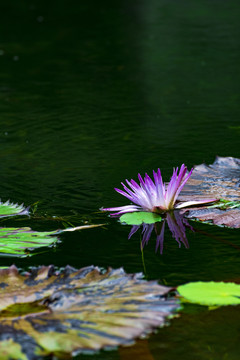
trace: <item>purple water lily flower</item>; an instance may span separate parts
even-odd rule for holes
[[[196,201],[189,201],[177,204],[176,203],[177,197],[192,174],[193,167],[189,173],[186,166],[183,163],[178,174],[178,168],[173,169],[173,174],[168,185],[163,182],[160,169],[157,170],[157,172],[153,171],[154,182],[146,172],[144,180],[139,173],[138,176],[140,185],[132,179],[129,182],[126,178],[127,187],[122,181],[123,190],[115,188],[116,191],[130,200],[130,201],[135,204],[118,207],[104,208],[100,209],[103,211],[114,211],[116,212],[110,215],[115,215],[115,216],[130,212],[143,211],[159,213],[175,209],[179,209],[190,206],[209,203],[217,200],[215,199],[208,199]]]

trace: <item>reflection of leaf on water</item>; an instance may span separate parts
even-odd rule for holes
[[[19,215],[28,215],[29,213],[29,208],[25,208],[23,207],[25,206],[12,203],[9,202],[11,201],[8,201],[4,203],[0,201],[0,218],[5,217]]]
[[[208,282],[204,282],[198,281],[200,282],[192,282],[179,286],[178,286],[177,290],[181,296],[185,299],[190,302],[199,304],[204,305],[211,306],[218,305],[216,306],[225,305],[236,305],[240,304],[240,284],[221,282],[213,282],[215,281]]]
[[[180,248],[183,243],[185,248],[189,248],[189,246],[185,231],[185,227],[190,228],[193,232],[193,228],[189,224],[187,220],[177,211],[172,212],[166,212],[165,217],[161,222],[155,222],[154,224],[150,224],[142,223],[142,240],[141,245],[143,249],[145,245],[147,245],[150,239],[152,232],[154,231],[156,235],[156,252],[159,250],[161,254],[163,253],[164,235],[165,228],[165,224],[167,224],[172,234],[172,236],[178,243]],[[132,235],[140,229],[141,225],[134,225],[131,230],[128,237],[130,239]]]
[[[97,224],[95,225],[85,225],[73,228],[69,228],[61,230],[45,232],[41,232],[35,231],[28,227],[18,228],[0,228],[0,254],[5,254],[13,256],[30,256],[34,254],[30,252],[44,247],[48,247],[56,244],[59,240],[57,236],[64,232],[68,232],[101,226],[103,224]]]
[[[183,201],[205,198],[206,196],[210,196],[229,201],[228,206],[225,202],[225,208],[223,208],[222,200],[213,206],[201,208],[197,207],[180,210],[189,218],[196,218],[201,221],[210,221],[217,225],[223,225],[235,228],[240,228],[240,208],[238,205],[240,201],[240,159],[229,157],[217,157],[214,163],[208,166],[204,164],[196,166],[193,171],[191,178],[190,178],[179,196],[178,200]]]
[[[109,346],[115,346],[121,344],[128,344],[132,339],[148,332],[155,327],[162,326],[166,320],[179,306],[177,299],[166,298],[171,288],[159,285],[154,281],[146,281],[142,279],[140,274],[127,274],[121,269],[114,270],[110,269],[103,274],[97,267],[91,266],[77,270],[67,267],[60,273],[56,273],[53,266],[34,268],[30,272],[22,276],[14,265],[9,268],[0,270],[0,282],[1,286],[0,299],[0,350],[4,349],[6,360],[15,359],[34,360],[49,355],[63,357],[82,350],[96,350]]]

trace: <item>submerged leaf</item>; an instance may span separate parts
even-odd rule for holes
[[[181,193],[178,199],[180,201],[187,201],[207,198],[216,198],[226,200],[233,204],[237,205],[240,200],[240,159],[229,157],[217,157],[214,163],[208,166],[204,164],[195,167],[191,176]],[[187,218],[196,218],[201,221],[211,221],[217,225],[223,225],[231,227],[240,228],[240,208],[237,206],[229,205],[224,209],[222,205],[222,201],[221,201],[213,206],[206,207],[198,207],[183,209],[181,211]]]
[[[9,268],[0,270],[0,282],[1,286],[0,297],[0,349],[6,349],[5,359],[17,359],[32,360],[49,355],[62,357],[85,350],[98,350],[107,346],[116,346],[120,344],[128,344],[132,339],[148,332],[154,328],[162,325],[166,322],[166,318],[174,312],[179,306],[177,300],[165,298],[171,288],[158,285],[157,282],[142,280],[140,274],[127,274],[121,269],[114,270],[110,269],[102,274],[97,267],[91,266],[78,270],[68,267],[61,273],[56,273],[53,266],[36,268],[26,275],[20,275],[15,265]],[[6,347],[6,339],[11,339],[11,347]]]
[[[235,305],[240,304],[240,285],[234,283],[216,282],[210,281],[212,282],[194,282],[179,286],[177,289],[180,295],[190,302],[209,306],[218,305]]]
[[[140,225],[144,223],[145,224],[152,224],[158,222],[162,220],[162,217],[159,215],[155,213],[149,212],[135,212],[131,213],[127,213],[123,215],[119,218],[122,223],[126,223],[128,225]]]
[[[14,216],[17,215],[28,215],[29,213],[29,208],[26,208],[22,205],[15,204],[8,201],[4,203],[0,201],[0,217]]]

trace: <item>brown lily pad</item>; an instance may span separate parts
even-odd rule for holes
[[[190,219],[197,219],[200,221],[211,222],[216,225],[221,226],[221,225],[233,228],[240,228],[240,210],[239,208],[235,209],[229,209],[223,210],[215,208],[202,208],[198,207],[200,208],[187,209],[183,209],[182,214],[185,210],[185,216]]]
[[[191,177],[188,181],[178,198],[179,201],[201,200],[202,199],[211,198],[222,199],[231,202],[235,201],[240,203],[240,159],[229,157],[217,157],[213,164],[209,165],[204,164],[195,166]],[[233,208],[229,207],[222,208],[221,204],[212,206],[196,207],[182,209],[181,211],[187,218],[196,219],[203,221],[210,221],[216,225],[222,225],[235,228],[240,228],[240,207]]]
[[[140,274],[127,274],[121,269],[114,270],[110,268],[105,272],[101,272],[99,268],[91,266],[77,270],[67,266],[60,274],[51,266],[32,269],[30,273],[20,274],[14,265],[9,268],[0,270],[0,352],[6,360],[14,359],[33,360],[48,356],[66,357],[81,351],[94,350],[129,343],[133,339],[149,332],[153,329],[166,323],[166,319],[179,307],[177,300],[166,298],[171,288],[159,285],[154,281],[146,281],[142,279]]]
[[[190,178],[184,187],[178,198],[179,201],[187,201],[204,198],[212,198],[230,200],[235,200],[240,201],[240,159],[229,157],[216,157],[214,163],[209,165],[203,164],[195,166],[192,174]]]

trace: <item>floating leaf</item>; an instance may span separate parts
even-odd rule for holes
[[[1,253],[18,256],[22,256],[31,255],[30,251],[37,249],[55,244],[59,239],[55,236],[49,236],[55,234],[55,232],[40,232],[34,231],[28,227],[21,228],[0,228],[0,255]]]
[[[94,225],[85,225],[73,228],[62,229],[54,231],[44,232],[33,231],[30,227],[16,228],[0,228],[0,254],[2,253],[7,254],[13,256],[30,256],[34,254],[30,252],[43,247],[47,247],[56,244],[59,240],[57,236],[58,235],[64,232],[74,231],[102,226],[102,224],[98,224]]]
[[[231,209],[235,208],[240,207],[240,201],[230,201],[222,199],[221,199],[214,204],[207,207],[209,208],[218,208],[224,210]]]
[[[4,203],[0,201],[0,217],[14,216],[17,215],[28,215],[29,213],[29,208],[25,208],[23,205],[13,204],[15,203],[10,203],[10,201],[8,201]]]
[[[194,208],[194,209],[181,212],[183,213],[185,212],[185,216],[190,219],[197,219],[200,221],[213,223],[213,224],[221,226],[222,225],[233,228],[240,228],[240,210],[239,208],[226,210],[217,209],[217,208],[212,209],[204,208]]]
[[[17,343],[14,343],[12,339],[7,339],[9,340],[2,341],[0,345],[1,356],[1,360],[15,359],[22,360],[28,360],[26,356],[22,351],[21,345]]]
[[[204,164],[196,166],[193,171],[191,178],[190,178],[179,196],[178,200],[185,201],[207,198],[216,198],[229,201],[230,205],[225,208],[222,208],[222,201],[214,206],[206,207],[199,207],[184,209],[180,210],[182,214],[183,212],[187,218],[196,218],[201,221],[210,221],[217,225],[223,225],[235,228],[240,228],[240,208],[237,206],[231,206],[231,203],[237,205],[240,200],[240,159],[229,157],[217,157],[214,163],[208,166]]]
[[[34,360],[47,355],[62,357],[85,350],[98,350],[105,347],[127,344],[134,338],[147,333],[154,328],[165,324],[167,317],[173,313],[179,306],[177,299],[167,299],[166,296],[172,288],[158,285],[154,280],[149,282],[142,279],[140,274],[127,274],[121,269],[114,270],[110,269],[104,273],[100,272],[99,268],[91,266],[77,270],[67,266],[62,273],[56,273],[53,266],[35,268],[25,275],[19,273],[15,265],[9,268],[0,270],[0,329],[0,349],[4,348],[6,360],[15,359]]]
[[[193,198],[204,198],[208,197],[229,200],[236,200],[240,201],[240,193],[239,189],[240,183],[240,159],[229,157],[217,157],[213,164],[209,165],[204,164],[195,166],[191,177],[186,184],[183,189],[178,198],[182,201],[193,200]]]
[[[159,215],[155,213],[147,212],[135,212],[131,213],[127,213],[123,215],[119,218],[122,223],[126,223],[128,225],[140,225],[144,223],[147,224],[152,224],[158,222],[162,220],[162,217]]]
[[[180,295],[190,302],[196,303],[198,304],[210,306],[217,305],[235,305],[240,304],[240,285],[234,283],[216,282],[194,282],[179,286],[177,289]]]

